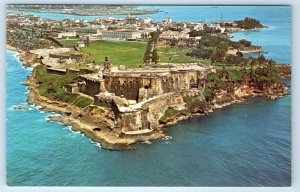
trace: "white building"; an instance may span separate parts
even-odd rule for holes
[[[165,39],[177,39],[181,38],[179,39],[189,38],[189,34],[187,32],[181,31],[183,32],[175,31],[167,30],[169,31],[164,31],[160,36],[160,38]]]
[[[207,24],[206,28],[213,30],[220,29],[220,24],[218,23],[210,23],[208,24]]]
[[[102,39],[110,39],[119,40],[136,39],[140,39],[142,36],[142,31],[132,30],[109,30],[105,31],[102,31]]]
[[[170,18],[166,18],[163,22],[164,24],[171,25],[172,23],[172,19]]]
[[[147,17],[142,20],[143,22],[143,24],[150,24],[152,20],[151,18]]]
[[[68,32],[62,32],[57,34],[58,39],[59,38],[68,37],[75,37],[76,36],[76,32],[75,31],[72,31]]]
[[[167,30],[169,31],[164,31],[160,36],[160,38],[167,39],[178,39],[180,35],[180,32],[179,31],[175,31]]]
[[[196,24],[193,28],[194,30],[199,31],[204,30],[204,23],[196,23]]]

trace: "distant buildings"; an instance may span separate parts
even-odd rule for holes
[[[172,25],[172,19],[171,18],[167,18],[162,22],[167,25]]]
[[[145,18],[142,20],[143,24],[150,24],[152,20],[152,19],[148,17],[146,18]]]
[[[134,17],[129,14],[128,13],[128,17],[126,19],[125,17],[125,22],[126,24],[135,25],[138,23],[139,19],[138,17]]]
[[[182,39],[189,38],[189,34],[186,32],[184,32],[174,31],[169,30],[167,31],[162,32],[162,35],[161,33],[160,38],[165,39]]]
[[[196,23],[196,24],[192,26],[192,29],[197,31],[201,31],[204,30],[205,26],[205,23]]]

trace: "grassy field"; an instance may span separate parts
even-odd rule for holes
[[[168,47],[162,47],[158,49],[158,50],[160,61],[160,62],[165,63],[191,63],[200,62],[204,64],[208,64],[212,63],[208,60],[201,59],[192,57],[186,56],[186,52],[187,53],[191,52],[191,49],[181,49],[177,47],[170,48]],[[169,60],[170,56],[172,58]]]
[[[81,51],[90,54],[87,59],[87,62],[92,62],[95,60],[96,63],[101,64],[103,63],[105,57],[108,57],[111,62],[115,65],[124,65],[129,68],[137,67],[141,64],[143,64],[143,58],[146,47],[146,43],[130,42],[107,41],[97,41],[91,42],[89,47],[82,48]]]
[[[78,94],[73,94],[65,92],[64,87],[64,86],[68,84],[76,81],[77,76],[73,74],[65,75],[48,74],[45,67],[43,66],[39,66],[37,67],[36,68],[35,77],[36,79],[39,83],[39,91],[42,96],[45,96],[51,99],[67,102],[78,106],[83,108],[89,105],[93,102],[90,98],[85,97]]]
[[[66,47],[72,47],[80,40],[76,39],[62,39],[58,41]]]

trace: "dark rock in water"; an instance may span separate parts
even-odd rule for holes
[[[172,136],[164,136],[166,137],[162,138],[162,140],[167,141],[172,140]]]
[[[58,122],[62,120],[62,116],[49,116],[48,119],[48,121],[54,121]]]
[[[29,108],[19,105],[15,106],[13,106],[13,109],[18,110],[29,110]]]
[[[21,82],[21,85],[28,86],[29,85],[27,81],[25,82]]]

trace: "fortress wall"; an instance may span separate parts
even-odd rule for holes
[[[137,110],[139,111],[135,111],[126,113],[122,113],[119,117],[118,122],[120,126],[119,126],[122,132],[125,133],[129,131],[136,131],[145,129],[149,129],[150,125],[150,123],[147,119],[147,112],[146,112],[142,110]]]
[[[105,76],[105,86],[107,91],[113,93],[118,96],[124,95],[127,99],[140,101],[143,97],[146,91],[144,90],[148,90],[146,98],[150,98],[154,96],[159,95],[170,92],[176,92],[182,90],[188,90],[192,88],[201,88],[202,86],[201,79],[206,75],[202,72],[196,71],[173,71],[170,75],[164,76],[151,77],[143,76],[145,77],[137,76],[139,77],[125,76],[111,76],[109,75]]]
[[[152,91],[152,96],[157,95],[162,93],[160,80],[159,78],[147,77],[141,77],[111,76],[106,76],[105,79],[105,86],[108,92],[114,93],[114,94],[118,96],[123,95],[128,99],[131,100],[138,100],[139,94],[139,90],[140,88],[151,89]]]
[[[105,107],[111,107],[112,103],[112,98],[110,97],[94,97],[94,101],[93,105],[95,105]]]
[[[170,92],[174,92],[182,90],[188,90],[192,88],[199,88],[202,86],[200,82],[203,77],[203,75],[201,72],[195,71],[179,71],[177,72],[173,72],[172,71],[171,76],[162,78],[162,88],[164,93]]]
[[[185,103],[183,99],[184,95],[191,94],[190,96],[200,97],[198,96],[202,94],[198,92],[190,91],[190,89],[195,88],[200,89],[204,87],[205,81],[203,78],[206,76],[206,73],[201,71],[174,71],[169,75],[155,78],[127,77],[105,77],[107,89],[111,92],[124,95],[127,99],[131,97],[134,98],[129,94],[134,94],[134,97],[139,95],[138,89],[142,87],[143,89],[148,86],[161,95],[160,97],[150,100],[134,111],[120,112],[118,110],[114,103],[111,104],[116,118],[116,130],[120,133],[125,133],[131,131],[149,130],[151,129],[155,130],[159,124],[159,120],[164,114],[166,109],[173,107],[179,110],[185,109]],[[136,87],[130,86],[130,80],[136,82]],[[125,93],[130,91],[134,91],[134,93]],[[118,85],[114,88],[112,85]]]
[[[110,76],[106,76],[105,79],[105,86],[108,92],[114,93],[114,94],[118,96],[123,95],[128,99],[132,100],[136,100],[138,97],[138,93],[141,82],[133,77],[120,77]]]
[[[117,121],[117,129],[122,132],[125,133],[129,131],[133,131],[154,129],[155,130],[159,124],[159,119],[163,116],[166,109],[170,107],[176,107],[180,108],[184,107],[185,104],[181,95],[176,95],[172,95],[164,96],[150,101],[145,104],[139,109],[135,111],[125,112],[122,113],[116,110],[114,110],[116,119]]]
[[[86,59],[86,54],[79,53],[75,54],[71,54],[67,55],[63,53],[51,53],[50,52],[49,57],[53,58],[68,59],[73,59],[77,61],[75,62],[84,62]]]
[[[85,78],[79,77],[79,82],[86,82],[82,84],[79,83],[79,91],[90,96],[94,97],[94,95],[98,94],[100,91],[100,82],[91,80]]]
[[[147,114],[146,118],[147,120],[150,124],[150,128],[155,129],[159,124],[159,120],[164,114],[165,110],[169,108],[169,107],[180,108],[184,107],[185,104],[182,96],[180,95],[174,95],[172,96],[166,97],[161,99],[157,99],[153,102],[150,103],[149,106],[146,107]]]
[[[63,70],[54,68],[47,68],[47,73],[61,75],[66,75],[67,71],[66,73],[66,70]]]

